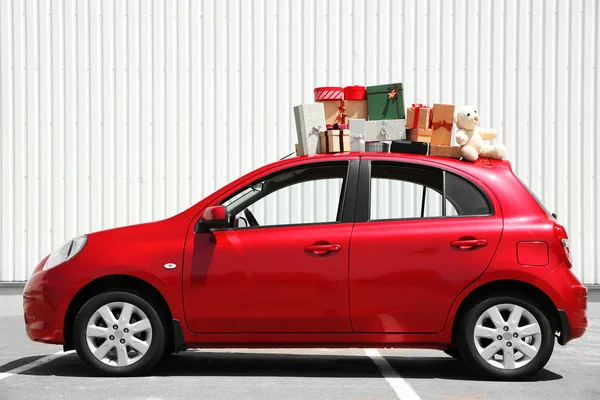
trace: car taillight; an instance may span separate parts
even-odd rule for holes
[[[565,228],[560,225],[556,224],[554,229],[555,235],[560,247],[562,248],[564,257],[567,265],[570,269],[572,266],[572,258],[570,250],[570,243]]]

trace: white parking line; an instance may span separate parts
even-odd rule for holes
[[[23,365],[3,373],[0,373],[0,381],[11,376],[16,375],[36,367],[47,363],[55,359],[64,355],[68,354],[70,352],[59,351],[59,352],[40,358],[32,362]]]
[[[420,398],[414,390],[393,368],[388,362],[379,352],[377,349],[364,349],[365,352],[377,366],[381,374],[394,390],[399,399],[404,400],[420,400]]]

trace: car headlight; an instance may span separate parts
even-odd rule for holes
[[[87,239],[87,235],[82,235],[75,238],[69,240],[61,245],[57,250],[53,251],[47,260],[42,270],[47,270],[52,268],[72,258],[82,250],[86,243]]]

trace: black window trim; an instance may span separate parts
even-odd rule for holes
[[[359,171],[359,182],[355,218],[355,223],[364,222],[383,222],[406,221],[433,220],[449,220],[459,218],[487,218],[494,217],[495,213],[495,208],[488,194],[478,185],[471,179],[443,168],[403,161],[381,160],[369,160],[361,159]],[[371,203],[371,165],[373,161],[377,163],[381,163],[396,166],[405,166],[413,168],[430,169],[437,170],[442,172],[442,216],[422,217],[397,218],[375,219],[370,219]],[[466,181],[483,195],[491,212],[487,214],[467,215],[446,215],[446,174],[452,174]]]
[[[360,159],[347,159],[343,160],[331,160],[298,164],[291,167],[283,168],[266,175],[253,180],[228,196],[216,199],[214,205],[220,205],[237,195],[249,187],[279,174],[299,169],[304,169],[308,167],[329,166],[333,164],[341,165],[345,165],[347,168],[338,203],[338,214],[335,221],[320,222],[312,223],[301,223],[274,225],[270,225],[235,227],[216,229],[213,231],[227,231],[280,228],[289,227],[297,227],[327,225],[350,223],[354,222],[355,209],[357,201],[359,165]],[[231,218],[235,217],[230,215]]]

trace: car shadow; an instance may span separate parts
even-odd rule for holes
[[[238,352],[189,351],[170,356],[160,362],[148,375],[158,377],[183,376],[208,376],[221,377],[225,376],[266,377],[375,378],[381,379],[381,374],[369,357],[364,355],[311,354]],[[410,379],[437,379],[483,381],[462,362],[448,357],[406,357],[393,355],[384,357],[402,377]],[[82,362],[74,352],[58,358],[48,363],[24,372],[21,374],[44,376],[42,375],[77,377],[101,377],[96,371]],[[563,377],[545,368],[527,381],[548,381],[561,379]]]

